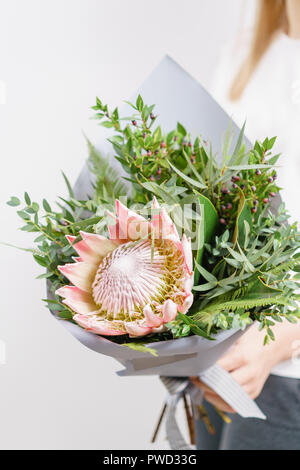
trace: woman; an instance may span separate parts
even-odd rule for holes
[[[247,136],[252,140],[278,135],[277,150],[283,153],[278,171],[279,186],[283,187],[282,196],[293,219],[299,221],[300,217],[300,0],[260,0],[254,34],[250,43],[247,37],[239,39],[236,45],[225,52],[217,75],[215,97],[240,126],[246,118]],[[216,432],[215,437],[208,434],[202,421],[197,423],[198,449],[233,449],[237,450],[272,449],[300,449],[300,320],[297,326],[286,322],[277,324],[273,329],[277,340],[269,345],[263,346],[263,335],[254,325],[219,362],[258,404],[267,416],[266,422],[256,419],[244,419],[235,414],[231,415],[232,423],[225,425],[215,411],[213,405],[226,412],[235,412],[214,392],[195,378],[193,383],[205,390],[205,405],[213,422]]]

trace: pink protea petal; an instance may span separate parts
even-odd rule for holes
[[[138,324],[137,322],[127,322],[124,324],[127,332],[129,333],[130,337],[139,337],[144,336],[148,334],[152,331],[152,328]]]
[[[159,203],[158,202],[156,197],[154,196],[153,195],[152,204],[152,208],[155,209],[159,209],[160,207]]]
[[[164,208],[161,209],[160,218],[160,231],[162,239],[167,239],[171,240],[175,242],[180,242],[180,239],[175,225],[169,216]]]
[[[110,238],[113,240],[117,240],[120,242],[125,243],[131,240],[133,241],[145,238],[150,234],[151,230],[151,226],[149,222],[143,217],[135,212],[130,210],[125,206],[118,200],[116,200],[116,210],[118,218],[115,218],[116,223],[109,226]],[[110,216],[113,215],[109,213]]]
[[[135,220],[145,221],[145,218],[133,211],[129,209],[123,204],[118,200],[116,200],[116,209],[117,215],[121,223],[127,224],[128,219]]]
[[[150,305],[151,304],[149,304],[144,307],[143,312],[146,322],[146,326],[151,327],[149,328],[156,327],[154,328],[161,326],[163,322],[163,320],[159,315],[154,313]]]
[[[190,238],[188,239],[185,234],[182,236],[182,240],[181,243],[184,257],[187,270],[190,275],[193,273],[193,261],[191,245],[191,240]]]
[[[155,237],[159,239],[160,238],[161,228],[161,224],[160,207],[155,197],[153,197],[152,204],[152,215],[151,219],[152,223],[152,227],[154,231]]]
[[[66,235],[66,239],[67,238],[69,242],[77,252],[79,256],[78,258],[75,258],[75,261],[87,261],[87,262],[96,264],[100,262],[102,258],[102,257],[95,252],[84,240],[82,240],[74,244],[76,237],[70,235]]]
[[[66,277],[69,279],[72,284],[86,292],[92,293],[92,283],[96,273],[97,269],[96,265],[84,262],[78,262],[74,263],[66,264],[62,266],[58,266],[59,271]]]
[[[177,315],[177,304],[175,303],[170,299],[169,299],[165,301],[162,307],[163,321],[165,323],[169,322],[175,319]]]
[[[101,335],[113,336],[122,335],[126,334],[126,332],[121,330],[117,328],[117,323],[115,326],[113,321],[101,320],[94,317],[89,317],[84,315],[76,314],[73,318],[78,324],[87,330],[93,333]]]
[[[95,251],[83,240],[76,243],[73,246],[76,251],[81,259],[89,263],[98,265],[100,261],[101,261],[103,257]]]
[[[95,311],[97,307],[93,300],[92,295],[74,286],[65,286],[58,289],[55,293],[60,296],[64,298],[63,302],[71,308],[76,313],[85,315]]]
[[[191,292],[193,287],[194,277],[193,275],[187,275],[183,281],[183,288],[186,295],[189,295]]]
[[[122,244],[126,242],[127,241],[123,238],[127,235],[126,233],[122,234],[119,235],[120,230],[118,218],[113,213],[108,210],[107,209],[107,214],[114,222],[108,225],[107,227],[109,232],[109,236],[110,240],[117,244]]]
[[[91,233],[87,233],[80,230],[80,235],[90,251],[88,252],[90,253],[94,252],[96,257],[100,260],[117,247],[117,244],[110,240],[100,235]],[[76,247],[77,244],[73,246]],[[83,249],[83,244],[82,247]],[[81,253],[80,254],[81,257]]]
[[[66,235],[66,237],[70,244],[72,245],[75,240],[76,240],[76,236]]]
[[[181,306],[178,306],[178,310],[182,313],[185,314],[189,309],[193,303],[193,294],[189,294],[184,300]]]

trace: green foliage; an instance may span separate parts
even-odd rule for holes
[[[231,152],[232,137],[228,131],[223,144],[221,163],[217,160],[211,144],[198,136],[193,137],[181,123],[166,134],[157,123],[154,105],[147,105],[139,95],[134,103],[128,103],[132,109],[132,116],[120,117],[118,107],[111,111],[98,97],[93,109],[100,124],[113,132],[108,141],[112,144],[113,156],[120,163],[128,176],[121,178],[106,159],[87,140],[89,151],[89,168],[92,175],[93,193],[85,200],[76,200],[71,183],[62,172],[68,194],[67,198],[60,197],[56,209],[44,198],[41,204],[32,200],[26,191],[23,204],[15,195],[6,204],[17,208],[17,213],[22,221],[21,231],[36,233],[35,248],[27,249],[44,271],[39,277],[50,282],[52,298],[45,300],[47,306],[62,318],[72,322],[73,313],[54,293],[58,287],[68,282],[58,270],[59,265],[72,262],[75,251],[65,238],[70,234],[80,241],[80,230],[106,235],[106,209],[113,210],[115,199],[127,198],[126,205],[139,204],[148,210],[154,194],[176,224],[178,231],[192,237],[195,276],[193,304],[187,315],[179,313],[175,320],[167,324],[167,331],[147,335],[147,343],[197,334],[211,340],[219,329],[244,328],[254,320],[266,331],[265,343],[274,339],[272,325],[284,318],[294,323],[300,316],[297,302],[299,298],[296,293],[300,285],[300,237],[295,224],[288,224],[288,214],[283,204],[275,215],[269,211],[270,202],[277,192],[275,165],[279,156],[271,153],[276,137],[256,143],[248,153],[243,142],[244,125]],[[110,339],[133,349],[154,354],[151,350],[139,341],[125,336]]]
[[[198,243],[196,259],[195,278],[194,280],[196,285],[197,285],[199,278],[199,274],[200,272],[199,267],[202,262],[205,247],[205,243],[206,244],[210,243],[213,236],[215,236],[219,227],[219,220],[217,212],[215,208],[211,202],[208,198],[201,194],[199,196],[199,201],[201,213],[201,220],[198,226],[199,233],[198,234]]]

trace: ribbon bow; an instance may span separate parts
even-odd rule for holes
[[[192,405],[194,413],[201,406],[203,399],[203,391],[191,383],[188,378],[182,377],[173,377],[161,376],[160,378],[167,390],[167,399],[156,430],[153,440],[154,440],[162,420],[164,414],[166,414],[166,434],[172,450],[194,450],[195,446],[187,443],[181,432],[176,419],[176,410],[179,400],[189,395]],[[230,374],[218,365],[214,365],[199,375],[200,380],[211,388],[233,408],[234,408],[239,415],[245,418],[251,417],[261,419],[266,419],[266,417],[254,401],[249,396],[241,386],[232,378]]]

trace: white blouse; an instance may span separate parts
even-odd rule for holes
[[[212,88],[210,92],[219,103],[240,127],[246,119],[246,134],[250,141],[262,140],[266,137],[278,136],[273,152],[282,154],[278,162],[278,185],[283,188],[281,195],[291,216],[290,222],[300,220],[300,40],[291,39],[282,32],[273,42],[261,60],[249,81],[240,100],[233,102],[229,100],[228,93],[233,79],[249,50],[251,36],[246,35],[237,39],[233,44],[225,46]],[[300,336],[298,341],[292,346],[294,350],[294,359],[279,364],[272,370],[273,374],[289,377],[300,378]]]

